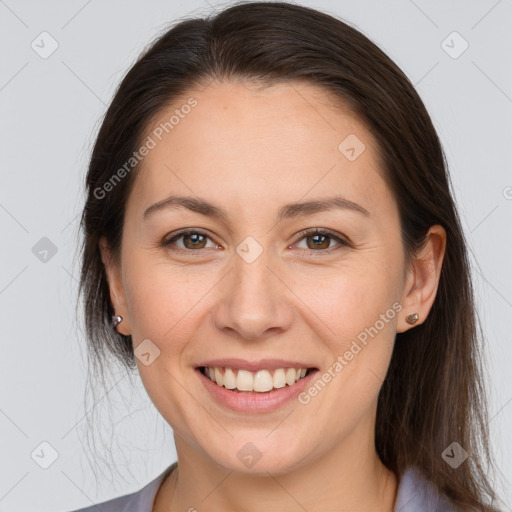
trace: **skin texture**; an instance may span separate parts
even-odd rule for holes
[[[421,324],[429,313],[436,294],[446,242],[444,228],[433,225],[426,245],[410,266],[406,266],[397,205],[380,174],[375,141],[366,127],[321,88],[298,82],[263,88],[251,83],[213,82],[207,88],[190,91],[153,121],[155,128],[192,96],[198,103],[145,157],[126,206],[120,267],[113,263],[104,240],[100,243],[116,313],[124,318],[117,330],[133,337],[135,347],[148,337],[161,353],[148,367],[137,360],[141,379],[153,403],[174,430],[179,466],[161,485],[152,510],[158,512],[184,510],[282,510],[393,511],[398,477],[384,467],[375,451],[374,438],[377,398],[390,361],[396,333],[415,327],[406,323],[405,316],[418,312]],[[193,368],[204,359],[235,357],[251,360],[263,358],[297,359],[326,372],[365,328],[370,327],[398,301],[402,308],[307,406],[294,400],[275,411],[256,415],[236,413],[214,403]],[[284,204],[328,197],[339,194],[367,209],[369,217],[345,208],[313,213],[275,223],[277,211]],[[182,208],[160,210],[143,221],[144,209],[172,194],[204,198],[227,211],[228,223]],[[180,238],[167,248],[161,243],[182,228],[200,229],[208,234],[193,255],[194,240]],[[253,263],[247,263],[235,250],[248,235],[254,238],[264,251]],[[337,147],[351,133],[365,143],[365,150],[352,162]],[[306,228],[327,228],[350,240],[349,247],[329,238],[315,242],[314,235],[296,236]],[[249,441],[263,454],[251,469],[242,464],[236,453]],[[189,255],[173,252],[172,247],[190,251]]]

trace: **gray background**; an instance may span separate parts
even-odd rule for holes
[[[89,153],[102,116],[117,84],[142,49],[168,23],[182,16],[205,14],[228,4],[205,0],[171,1],[124,1],[74,0],[65,2],[0,0],[0,231],[1,235],[0,308],[3,350],[0,360],[0,511],[65,511],[137,490],[175,460],[172,433],[149,400],[139,381],[114,371],[108,389],[89,399],[87,410],[99,418],[104,443],[89,444],[83,394],[88,388],[83,335],[77,327],[75,304],[79,267],[76,253],[78,218],[83,202],[83,181]],[[357,26],[395,60],[416,86],[433,119],[446,152],[471,253],[479,312],[487,340],[488,378],[492,437],[496,460],[504,475],[498,486],[509,511],[512,504],[512,441],[512,376],[509,365],[512,358],[512,174],[511,170],[512,78],[510,55],[512,47],[512,4],[510,0],[454,1],[396,0],[387,2],[310,0],[304,4],[332,13]],[[43,59],[40,52],[51,50],[50,36],[38,36],[46,30],[59,46],[53,54]]]

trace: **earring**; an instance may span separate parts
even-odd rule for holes
[[[412,325],[413,324],[414,324],[419,320],[419,316],[418,313],[414,313],[409,315],[406,317],[406,322]]]
[[[112,325],[115,330],[119,324],[123,319],[123,317],[119,315],[113,315],[112,318]]]

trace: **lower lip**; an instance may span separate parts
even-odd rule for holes
[[[249,413],[254,413],[269,412],[275,410],[294,399],[308,386],[310,381],[316,374],[318,370],[311,370],[309,374],[295,382],[291,387],[287,385],[282,388],[272,390],[268,392],[241,392],[229,390],[222,386],[216,384],[203,374],[199,368],[195,369],[204,385],[213,397],[216,402],[222,406],[238,412]]]

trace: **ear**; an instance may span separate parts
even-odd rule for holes
[[[401,302],[403,308],[398,319],[397,332],[404,332],[411,328],[424,322],[428,315],[434,302],[438,287],[441,270],[446,248],[446,233],[443,227],[439,225],[433,225],[427,235],[425,244],[414,258],[408,271],[405,285]],[[406,322],[406,317],[416,312],[419,316],[419,320],[413,325]]]
[[[124,291],[122,284],[121,270],[119,266],[115,261],[109,248],[106,238],[102,236],[99,241],[99,245],[102,261],[104,265],[110,292],[110,299],[116,315],[121,315],[123,318],[122,322],[116,327],[117,332],[126,335],[130,335],[131,331],[130,326],[128,311],[126,307],[126,303]]]

